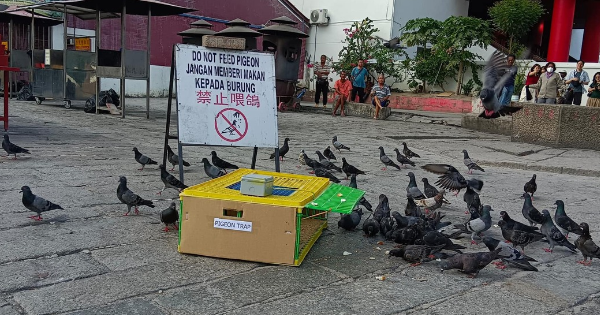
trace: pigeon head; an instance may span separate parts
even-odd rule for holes
[[[385,149],[381,146],[378,148],[380,151],[381,152]]]
[[[343,163],[347,163],[346,159],[344,158],[346,157],[342,157],[342,161]]]
[[[393,151],[398,152],[399,152],[399,149],[398,148],[394,148]]]
[[[332,138],[333,141],[337,141],[337,136],[333,136],[333,140]]]
[[[583,232],[583,235],[589,236],[589,225],[587,223],[583,222],[579,224],[579,225]]]
[[[561,200],[556,200],[554,204],[555,205],[560,208],[563,208],[564,206],[564,202]]]
[[[501,228],[507,224],[505,221],[501,220],[496,224]]]
[[[427,185],[428,183],[429,185],[428,179],[426,178],[422,178],[422,182]]]
[[[3,136],[4,140],[9,141],[9,137],[8,134],[4,134]]]
[[[491,101],[494,95],[494,91],[488,88],[484,88],[480,91],[480,95],[479,96],[482,102],[487,102]]]
[[[31,191],[30,187],[26,186],[22,186],[20,192],[21,193],[31,193]]]
[[[210,163],[207,158],[203,158],[202,161],[204,164]]]
[[[499,240],[495,239],[494,238],[489,236],[485,236],[484,238],[483,236],[483,242],[490,251],[493,251],[498,246],[499,242]]]
[[[217,156],[217,155],[216,151],[211,151],[211,156],[214,156],[212,157],[216,156]]]
[[[447,261],[442,261],[444,262],[440,263],[441,272],[443,273],[446,270],[452,269],[452,268],[449,262]]]
[[[326,149],[330,150],[330,146],[326,146],[328,147]]]
[[[410,172],[407,172],[409,173],[405,176],[411,177],[410,178],[412,181],[415,177],[414,173]]]
[[[133,147],[132,151],[137,152],[138,152],[138,151],[137,147]]]
[[[531,196],[526,192],[521,196],[521,199],[527,199],[531,200]]]
[[[508,213],[505,211],[501,211],[500,213],[500,217],[503,219],[506,217],[508,217]]]
[[[543,210],[542,211],[542,215],[545,221],[551,218],[550,215],[549,211],[545,209]]]
[[[122,183],[126,184],[127,182],[127,180],[125,176],[120,176],[119,178],[119,182]]]
[[[166,167],[162,164],[160,164],[159,167],[159,169],[163,169],[166,170]]]
[[[291,140],[289,138],[285,138],[284,141],[284,142],[288,142]]]

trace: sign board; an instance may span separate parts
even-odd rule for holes
[[[7,51],[8,51],[8,41],[2,41],[1,43],[3,47],[4,45],[4,50]]]
[[[178,119],[178,131],[179,141],[183,144],[200,144],[205,145],[263,147],[276,148],[278,144],[277,109],[276,105],[274,56],[272,54],[246,51],[231,51],[184,44],[179,44],[175,46],[176,64]]]
[[[49,49],[45,49],[44,52],[44,64],[49,66],[50,64],[51,66],[51,50]]]
[[[240,50],[245,50],[245,38],[239,38],[219,36],[207,35],[202,36],[202,46],[212,48],[218,48]]]
[[[75,50],[80,51],[91,51],[91,38],[87,37],[78,37],[80,38],[75,38]]]
[[[252,232],[252,222],[244,221],[231,220],[218,218],[214,218],[214,228],[233,230],[240,231],[248,232]]]

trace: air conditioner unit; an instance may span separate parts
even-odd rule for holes
[[[327,24],[329,23],[328,10],[326,9],[318,9],[316,10],[312,10],[310,16],[311,25],[312,24]]]

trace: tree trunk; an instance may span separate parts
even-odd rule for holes
[[[513,43],[513,36],[510,36],[509,39],[509,45],[508,50],[509,54],[514,52],[512,50],[513,48],[512,49]]]
[[[460,95],[464,74],[464,61],[460,61],[458,75],[456,95]]]

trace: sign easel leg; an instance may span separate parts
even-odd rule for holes
[[[279,147],[276,147],[275,150],[275,166],[276,172],[280,172],[280,162]]]
[[[253,153],[251,165],[251,169],[255,169],[256,165],[257,154],[258,152],[258,147],[255,146],[253,149]]]

